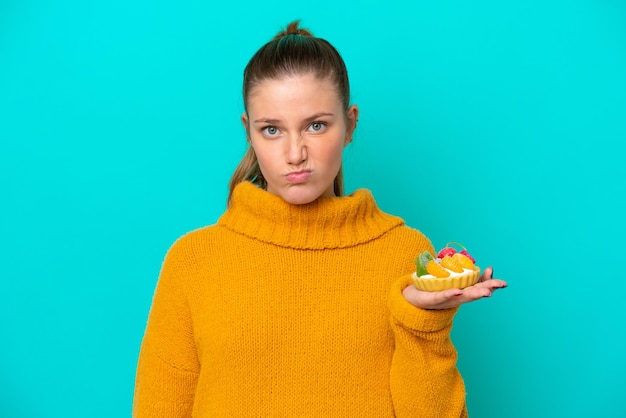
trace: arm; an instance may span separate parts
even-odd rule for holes
[[[389,297],[388,304],[391,315],[391,325],[395,338],[395,348],[390,371],[390,386],[396,417],[409,417],[458,418],[467,416],[465,401],[465,387],[460,374],[456,367],[457,353],[450,339],[450,332],[456,308],[441,310],[428,310],[417,308],[408,302],[402,291],[411,284],[410,275],[406,275],[393,284]]]
[[[391,314],[391,325],[395,338],[395,347],[390,376],[392,396],[397,416],[444,417],[466,417],[465,390],[461,376],[456,367],[457,354],[450,338],[453,317],[460,305],[491,296],[496,290],[507,287],[506,281],[493,278],[493,269],[488,267],[477,284],[464,289],[451,289],[439,292],[423,292],[415,288],[409,275],[404,276],[393,284],[389,297],[389,307]]]
[[[133,418],[190,417],[192,409],[198,373],[200,368],[194,341],[190,310],[183,292],[189,281],[190,259],[191,254],[183,248],[179,239],[169,251],[163,265],[154,297],[140,353],[136,378],[133,409]]]

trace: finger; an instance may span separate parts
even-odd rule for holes
[[[474,287],[483,287],[488,289],[492,291],[494,291],[498,289],[503,289],[509,285],[504,280],[496,279],[490,279],[483,282],[479,282],[474,285]]]
[[[455,306],[463,302],[454,302],[457,297],[463,296],[463,292],[459,289],[448,289],[443,291],[437,292],[422,292],[427,295],[428,300],[423,300],[424,303],[428,305],[430,309],[441,309],[451,304]]]
[[[451,298],[440,302],[435,309],[446,309],[455,307],[481,299],[490,297],[492,293],[488,288],[465,288],[461,293]]]
[[[463,294],[462,290],[457,288],[453,288],[451,289],[447,289],[449,290],[443,292],[445,296],[446,299],[451,299],[455,297],[459,296]]]
[[[473,286],[463,289],[463,297],[468,301],[472,301],[483,298],[490,297],[492,294],[492,289],[488,286],[480,286]]]
[[[493,271],[494,271],[493,267],[487,267],[484,271],[479,281],[482,282],[489,280],[491,280],[493,277]]]

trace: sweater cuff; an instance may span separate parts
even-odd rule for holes
[[[449,309],[439,310],[428,310],[416,307],[408,302],[402,293],[403,289],[413,284],[410,273],[401,277],[392,284],[388,299],[388,307],[390,311],[392,320],[411,330],[418,332],[432,332],[441,330],[451,324],[458,307]]]

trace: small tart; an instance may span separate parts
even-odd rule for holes
[[[417,277],[415,271],[412,275],[412,279],[414,284],[417,289],[425,291],[440,291],[454,288],[461,289],[471,286],[478,282],[480,275],[480,268],[476,265],[473,271],[467,271],[461,274],[455,275],[450,277],[442,278]]]

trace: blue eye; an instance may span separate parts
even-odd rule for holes
[[[310,130],[317,132],[323,131],[326,126],[326,123],[322,122],[313,122],[310,126]]]
[[[262,130],[265,135],[271,137],[278,135],[279,131],[279,130],[277,127],[273,126],[267,126]]]

